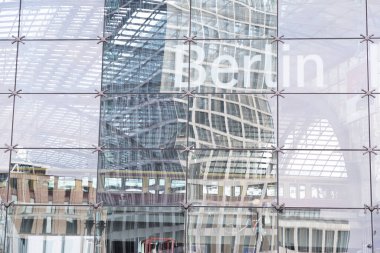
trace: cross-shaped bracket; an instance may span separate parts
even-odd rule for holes
[[[15,91],[17,90],[12,90],[8,89],[10,92],[11,94],[7,97],[10,98],[13,96],[16,97],[16,96],[20,98],[21,98],[20,91],[21,93],[22,89]]]
[[[95,98],[100,97],[107,97],[106,92],[109,90],[102,90],[104,91],[101,90],[99,91],[95,89],[95,91],[97,95],[96,94]]]
[[[99,41],[98,40],[97,44],[104,43],[108,43],[107,39],[111,36],[104,36],[106,37],[101,36],[97,36],[97,37]]]
[[[366,210],[368,210],[372,213],[375,209],[376,211],[376,213],[379,214],[379,205],[371,206],[364,204],[364,210],[365,208],[364,212],[366,213]]]
[[[285,207],[285,203],[280,204],[272,203],[272,207],[279,213],[282,213]]]
[[[187,96],[188,97],[195,97],[195,94],[194,94],[196,90],[189,91],[187,90],[182,90],[184,94],[180,97],[183,98]]]
[[[189,210],[193,207],[193,204],[192,203],[184,202],[180,202],[180,205],[181,207],[184,211]]]
[[[7,149],[3,152],[5,153],[15,151],[13,152],[17,153],[16,147],[17,149],[18,144],[12,146],[7,144],[4,144],[6,148]]]
[[[91,153],[100,152],[104,152],[105,145],[100,146],[92,145],[94,148],[95,150]]]
[[[371,153],[375,155],[377,155],[377,152],[375,150],[377,147],[378,146],[370,147],[363,146],[364,150],[365,149],[367,150],[362,154],[364,155],[368,153],[368,154],[372,154]]]
[[[188,147],[184,146],[183,145],[183,149],[179,152],[183,153],[186,152],[194,152],[194,145]]]
[[[22,40],[26,37],[24,36],[20,36],[22,37],[13,36],[13,35],[11,36],[15,39],[12,41],[12,44],[16,43],[20,43],[24,44],[26,43]]]
[[[370,35],[366,35],[360,34],[360,36],[364,39],[359,43],[368,42],[374,43],[374,41],[372,40],[374,36],[374,34]]]
[[[273,94],[271,97],[272,98],[276,96],[281,96],[279,97],[285,98],[285,95],[284,97],[283,92],[286,90],[283,89],[279,91],[274,89],[271,89],[271,90]]]
[[[283,44],[284,44],[283,38],[284,40],[284,35],[282,35],[278,37],[274,36],[270,36],[273,38],[271,42],[271,44],[276,43],[274,42],[279,42]]]
[[[96,210],[103,207],[103,201],[96,203],[90,203],[89,206],[93,208],[95,210]]]
[[[361,97],[363,98],[367,96],[369,97],[370,96],[374,98],[375,98],[375,95],[372,93],[374,93],[376,89],[370,90],[367,91],[367,90],[362,89],[362,92],[364,92],[364,95]]]
[[[274,152],[279,153],[280,153],[284,154],[283,147],[284,149],[284,145],[280,147],[276,147],[272,145],[271,145],[273,149],[272,152],[272,153],[276,153]]]
[[[197,44],[197,41],[196,43],[195,38],[198,36],[183,36],[185,39],[184,44],[191,43]]]
[[[3,206],[7,209],[12,206],[14,206],[14,202],[16,201],[10,201],[8,202],[1,202],[1,206]]]

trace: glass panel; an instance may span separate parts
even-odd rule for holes
[[[211,0],[207,1],[201,0],[192,0],[192,21],[191,19],[192,34],[200,38],[229,38],[233,39],[238,38],[258,38],[262,37],[267,38],[271,35],[276,35],[277,17],[277,1],[239,1],[217,0]]]
[[[366,6],[365,1],[341,0],[337,0],[332,2],[329,0],[311,0],[306,3],[292,0],[284,0],[279,2],[279,34],[289,38],[295,37],[300,38],[305,38],[309,37],[316,38],[337,38],[358,37],[366,32]]]
[[[13,97],[8,97],[8,95],[6,95],[0,94],[0,109],[1,107],[0,114],[0,142],[1,148],[5,148],[4,144],[10,145],[11,141],[12,118],[13,104]]]
[[[33,203],[56,204],[86,204],[91,202],[95,202],[96,180],[96,174],[98,155],[90,150],[60,150],[56,149],[48,150],[40,150],[36,149],[28,150],[21,149],[12,155],[11,165],[10,196],[9,198],[18,203]]]
[[[92,253],[94,246],[94,216],[93,211],[90,207],[68,206],[57,206],[53,207],[45,206],[18,206],[12,208],[8,215],[9,219],[7,225],[6,252],[13,253],[19,252],[32,253],[58,252],[73,253]],[[106,246],[103,243],[102,247]]]
[[[360,43],[360,40],[290,40],[283,44],[279,48],[279,65],[280,79],[279,86],[287,92],[321,92],[360,93],[362,89],[367,89],[367,81],[366,77],[367,69],[367,62],[366,58],[367,52],[365,43]]]
[[[280,154],[279,165],[279,182],[284,189],[280,196],[280,202],[290,206],[317,207],[363,207],[363,205],[370,202],[370,187],[369,183],[370,178],[369,171],[369,159],[368,155],[363,155],[363,151],[324,151],[308,150],[290,151]]]
[[[6,153],[2,150],[0,150],[0,201],[5,202],[7,202],[7,197],[9,174],[9,160],[10,156],[9,152],[6,152]],[[2,245],[1,242],[1,231],[0,234],[0,245]],[[0,208],[1,210],[3,209],[1,208]]]
[[[326,252],[370,252],[371,250],[367,248],[367,244],[371,244],[371,216],[370,212],[365,213],[363,210],[351,210],[315,209],[310,210],[296,209],[288,209],[279,215],[279,229],[284,229],[285,233],[285,237],[290,239],[286,242],[284,246],[280,246],[279,252],[285,252],[291,250],[295,252],[302,252],[294,250],[300,247],[300,242],[304,245],[308,244],[310,248],[305,252],[323,252],[326,246],[331,250]],[[297,232],[297,227],[305,227],[309,228],[309,242],[302,241],[304,237],[297,240],[290,240],[295,237]],[[328,241],[323,240],[325,234],[325,238],[330,238]],[[335,238],[332,242],[331,238]]]
[[[89,92],[93,93],[95,89],[100,90],[101,64],[102,46],[98,45],[93,41],[37,41],[39,42],[28,41],[26,44],[19,48],[17,80],[17,88],[25,92],[36,92],[40,93],[47,92],[62,92],[66,93],[71,92]]]
[[[380,130],[379,132],[380,124],[380,98],[378,93],[375,98],[370,97],[370,107],[371,115],[370,113],[371,125],[371,138],[373,147],[374,145],[376,150],[379,150],[377,144],[380,137]],[[371,169],[372,187],[372,197],[373,203],[380,204],[380,159],[375,155],[380,153],[376,151],[371,156],[371,161],[372,165]]]
[[[276,45],[269,40],[204,40],[198,41],[196,45],[192,44],[190,49],[190,87],[200,93],[239,93],[254,92],[258,93],[267,92],[271,92],[270,90],[277,87],[276,80],[276,62],[277,60]]]
[[[103,34],[104,0],[88,0],[84,1],[70,0],[66,0],[63,2],[59,0],[23,0],[21,14],[20,35],[24,36],[28,39],[57,39],[88,38],[95,39]]]
[[[151,94],[147,95],[143,94],[135,95],[112,95],[102,98],[101,105],[102,114],[100,142],[110,148],[154,148],[158,149],[163,148],[172,149],[176,146],[186,145],[187,128],[186,130],[188,98],[182,98],[178,95],[174,95]]]
[[[376,0],[367,0],[367,5],[368,5],[367,9],[368,13],[368,33],[371,34],[376,34],[376,37],[378,37],[380,28],[380,18],[377,14],[379,13],[380,9],[380,2],[379,2]]]
[[[12,39],[11,35],[16,36],[17,36],[18,31],[19,11],[20,0],[5,0],[1,2],[0,9],[0,39]],[[5,42],[8,43],[10,42]]]
[[[158,207],[154,208],[144,207],[111,207],[102,212],[101,220],[106,226],[103,235],[103,240],[107,240],[107,247],[102,249],[100,252],[120,253],[143,252],[185,252],[184,241],[185,243],[184,232],[184,215],[180,208],[168,207],[162,208]]]
[[[368,146],[368,103],[367,98],[362,98],[362,95],[345,94],[339,95],[298,95],[286,94],[284,99],[280,97],[279,104],[279,119],[280,145],[285,145],[286,148],[299,149],[361,149],[365,146]]]
[[[4,249],[4,243],[6,223],[6,209],[4,208],[0,208],[0,251],[5,252]],[[8,223],[9,221],[9,216],[8,218]]]
[[[219,206],[228,205],[240,206],[263,205],[270,204],[276,197],[276,179],[275,175],[276,167],[276,158],[271,151],[261,151],[205,150],[197,150],[190,155],[189,165],[188,192],[189,202],[199,205],[215,205]]]
[[[372,187],[372,192],[373,204],[380,204],[380,158],[375,155],[371,155],[371,161],[372,167],[371,165]],[[375,152],[378,153],[378,151]]]
[[[16,54],[17,46],[13,45],[8,41],[3,41],[5,42],[0,42],[0,92],[9,92],[9,90],[13,90],[14,86],[15,78]],[[1,6],[0,8],[0,26],[1,24]]]
[[[376,88],[376,92],[379,92],[380,86],[380,40],[373,40],[374,43],[370,43],[368,44],[369,48],[369,53],[368,57],[369,63],[369,82],[371,90]]]
[[[105,33],[113,37],[118,40],[145,39],[183,39],[183,36],[188,34],[189,20],[189,10],[190,8],[188,0],[173,0],[147,1],[130,1],[126,2],[118,1],[106,1],[105,4],[106,8]]]
[[[100,154],[98,199],[109,205],[170,205],[168,204],[178,205],[179,202],[183,202],[185,197],[185,177],[186,153],[175,150],[166,149],[164,150],[156,150],[152,149],[140,150],[132,149],[134,150],[109,150],[105,151]]]
[[[309,229],[308,227],[304,227],[302,228],[298,228],[298,235],[297,233],[298,241],[298,252],[309,252]],[[285,234],[289,236],[290,234],[294,235],[294,231],[293,234],[288,232]]]
[[[193,100],[192,107],[190,107],[189,127],[193,135],[190,135],[189,141],[199,148],[273,148],[270,146],[275,145],[276,127],[276,99],[272,99],[265,95],[251,94],[253,95],[233,94],[197,94]]]
[[[336,235],[335,236],[335,231],[331,230],[326,230],[325,233],[325,250],[323,250],[327,253],[333,253],[334,251],[334,239]]]
[[[262,208],[213,208],[201,207],[191,209],[189,214],[187,247],[190,252],[245,252],[249,253],[258,252],[277,252],[277,248],[275,242],[277,240],[276,229],[276,212],[272,212],[272,209]]]
[[[90,148],[98,143],[99,103],[99,98],[95,99],[93,95],[22,95],[22,98],[17,98],[15,109],[14,142],[20,145],[18,147],[40,147],[45,148],[49,147],[60,148],[72,148],[85,147]]]
[[[133,40],[123,41],[116,39],[104,45],[103,62],[103,70],[102,89],[110,93],[152,93],[175,92],[183,93],[183,89],[188,90],[188,64],[189,46],[183,44],[183,40],[149,40],[145,41],[141,40]]]
[[[380,232],[379,234],[380,228],[380,215],[377,211],[373,212],[373,240],[374,246],[373,244],[374,252],[378,252],[380,249]]]

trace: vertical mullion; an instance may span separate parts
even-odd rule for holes
[[[100,171],[101,156],[100,158],[101,152],[97,152],[98,154],[98,160],[96,170],[96,184],[97,184],[95,192],[95,200],[97,204],[101,201],[98,197],[98,192],[100,179],[99,175]],[[102,115],[102,96],[99,96],[99,111],[98,132],[98,148],[102,145],[101,141],[101,137]],[[93,252],[96,253],[97,247],[97,230],[96,228],[98,224],[97,210],[94,210],[94,217],[93,246]],[[104,90],[103,89],[104,68],[105,46],[106,42],[105,42],[103,43],[102,44],[102,49],[101,56],[102,54],[101,68],[101,72],[100,91]],[[106,27],[106,17],[107,19],[106,6],[107,0],[104,0],[103,9],[104,14],[103,17],[103,26],[102,37],[106,37],[105,33]]]
[[[1,208],[5,208],[5,215],[4,232],[3,243],[2,241],[3,246],[3,250],[6,252],[5,248],[7,245],[6,241],[8,230],[7,228],[8,224],[8,208],[7,208],[3,205],[2,204]],[[20,43],[16,42],[16,52],[15,65],[14,86],[13,88],[15,92],[17,88],[17,80],[18,64],[19,48],[19,44]],[[13,144],[13,136],[14,126],[15,108],[16,96],[13,96],[12,116],[11,123],[11,132],[10,145],[12,148]],[[13,150],[9,150],[10,154],[9,155],[8,179],[7,186],[7,194],[6,198],[8,202],[10,201],[9,197],[10,185],[11,168],[12,154]],[[21,12],[22,6],[22,0],[19,1],[18,20],[18,24],[17,37],[20,37]]]
[[[371,109],[370,104],[371,96],[367,96],[367,102],[368,124],[368,143],[370,149],[372,147],[371,124]],[[372,155],[370,151],[369,153],[369,175],[370,197],[370,206],[374,205],[373,204],[373,199],[372,172]],[[367,90],[370,91],[370,78],[369,67],[370,69],[369,60],[369,45],[370,41],[366,41],[366,68],[367,86]],[[371,222],[370,226],[371,230],[371,251],[374,252],[374,232],[373,212],[371,212]],[[368,0],[365,0],[365,12],[366,36],[370,35],[369,34],[368,23]]]
[[[275,125],[276,136],[275,145],[280,148],[279,133],[279,96],[277,96],[276,99],[276,127]],[[274,152],[275,155],[276,153],[276,196],[277,204],[279,204],[279,162],[280,152]],[[279,89],[280,74],[279,69],[279,44],[280,44],[277,40],[276,47],[276,75],[277,73],[276,82],[277,80],[276,84],[277,92]],[[276,238],[275,236],[276,242],[276,249],[278,253],[280,251],[279,246],[279,225],[280,213],[276,211]],[[279,5],[280,7],[279,1],[281,0],[277,0],[276,3],[276,37],[279,37]]]
[[[189,216],[190,208],[184,211],[184,248],[185,252],[187,252],[188,246],[188,230]],[[184,202],[187,203],[189,199],[188,198],[188,188],[189,166],[190,152],[186,152],[186,156],[185,181],[185,197]],[[187,98],[187,102],[186,125],[186,147],[189,147],[189,132],[190,124],[189,120],[190,114],[190,96],[188,96]],[[189,42],[188,45],[188,68],[187,72],[188,76],[188,85],[187,89],[190,93],[191,89],[191,68],[190,70],[191,64],[191,43],[193,42]],[[192,31],[192,1],[194,0],[189,0],[189,15],[188,38],[191,38],[192,34],[191,29]]]

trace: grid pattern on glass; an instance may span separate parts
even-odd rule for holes
[[[371,0],[355,1],[347,0],[310,2],[279,0],[197,0],[83,1],[7,0],[0,3],[0,107],[0,198],[0,248],[8,252],[29,252],[32,248],[47,252],[58,249],[74,252],[155,252],[171,250],[175,252],[279,252],[289,250],[299,252],[336,252],[355,251],[370,252],[377,247],[378,175],[377,171],[378,135],[378,49],[377,19],[374,13],[378,4]]]

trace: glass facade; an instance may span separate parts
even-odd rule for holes
[[[380,252],[380,206],[380,130],[380,94],[377,86],[380,81],[380,19],[377,14],[380,4],[377,0],[313,0],[307,1],[277,0],[0,0],[0,252],[18,253],[133,253],[201,253],[311,252],[330,253],[355,252]]]

